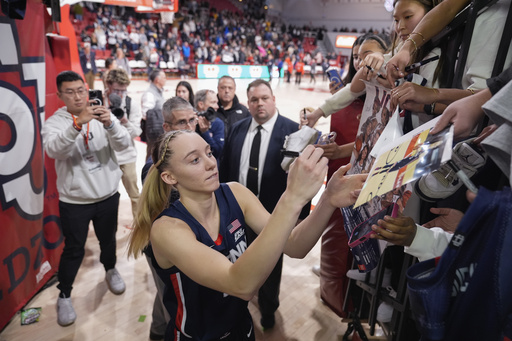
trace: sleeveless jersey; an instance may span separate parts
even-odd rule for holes
[[[148,247],[148,253],[159,276],[166,285],[163,302],[171,317],[166,333],[165,340],[175,341],[180,340],[231,340],[235,335],[240,333],[250,339],[254,338],[252,319],[248,310],[248,302],[238,298],[211,289],[198,284],[184,274],[175,266],[168,269],[163,269],[158,266],[151,247]],[[159,217],[164,215],[182,220],[187,223],[196,236],[198,241],[225,255],[231,262],[235,262],[247,247],[245,232],[246,225],[242,211],[228,185],[223,184],[214,192],[220,212],[220,226],[218,239],[214,241],[203,227],[187,210],[179,200],[161,213]],[[236,339],[241,340],[245,339],[237,336]],[[196,260],[201,263],[201,258]]]

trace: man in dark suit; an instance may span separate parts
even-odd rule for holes
[[[274,96],[270,84],[266,81],[259,79],[249,84],[247,91],[249,109],[251,116],[236,123],[232,127],[225,143],[219,171],[221,182],[236,181],[251,189],[259,198],[264,207],[271,213],[286,188],[287,180],[287,174],[281,167],[282,158],[281,151],[286,136],[298,130],[298,123],[278,114]],[[264,329],[272,328],[275,323],[274,314],[279,305],[279,291],[282,268],[282,256],[268,279],[259,290],[258,299],[259,307],[262,315],[261,322]],[[255,138],[260,141],[257,155],[251,155]],[[257,236],[250,230],[246,232],[249,245]],[[304,219],[309,213],[310,207],[308,203],[301,213],[300,219]],[[257,160],[254,165],[254,156]]]

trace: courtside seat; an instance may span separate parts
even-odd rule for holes
[[[103,59],[96,59],[96,61],[95,62],[97,67],[100,68],[105,68],[105,60]]]
[[[129,60],[129,62],[128,63],[130,68],[133,69],[137,68],[138,66],[138,62],[135,60]]]

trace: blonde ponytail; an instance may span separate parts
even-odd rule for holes
[[[136,259],[144,249],[149,244],[151,227],[153,222],[163,210],[169,206],[169,201],[172,187],[161,179],[161,173],[169,167],[169,160],[172,154],[172,149],[169,145],[174,138],[182,133],[194,133],[186,131],[172,131],[162,135],[155,145],[152,158],[156,162],[150,169],[145,180],[139,200],[128,247],[128,257],[132,256]]]

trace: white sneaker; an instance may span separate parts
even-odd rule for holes
[[[72,325],[75,321],[77,316],[73,307],[72,302],[70,297],[64,298],[59,297],[57,303],[57,321],[59,325],[64,326]]]
[[[363,273],[359,272],[360,271],[356,269],[352,269],[347,271],[346,276],[351,279],[361,281],[365,281],[367,273]],[[382,282],[380,286],[385,288],[391,285],[391,275],[392,273],[390,269],[385,268]],[[370,273],[369,283],[372,284],[376,282],[377,272],[377,268],[373,270]]]
[[[299,153],[303,151],[306,146],[310,144],[314,144],[318,138],[319,134],[317,130],[312,128],[308,126],[302,126],[301,129],[285,137],[285,140],[283,145],[283,149],[287,151],[297,152]],[[288,171],[291,164],[295,159],[296,157],[284,156],[281,166],[283,170]]]
[[[379,306],[377,311],[377,315],[376,317],[377,321],[381,322],[382,323],[387,323],[391,322],[392,317],[393,313],[393,308],[391,304],[385,302],[381,302]]]
[[[347,271],[346,276],[351,279],[361,281],[365,281],[367,273],[363,273],[359,272],[360,271],[356,269],[352,269]],[[370,282],[371,280],[372,274],[370,274]]]
[[[454,171],[448,164],[445,164],[437,170],[420,178],[415,185],[415,191],[417,195],[425,201],[434,202],[438,200],[447,198],[458,190],[463,184]],[[452,159],[463,172],[470,178],[485,164],[486,159],[485,155],[476,150],[471,144],[471,140],[467,140],[457,144],[453,149]]]
[[[106,273],[105,279],[109,288],[111,292],[117,295],[122,294],[125,290],[125,284],[123,280],[117,270],[117,269],[114,268],[109,270]]]

